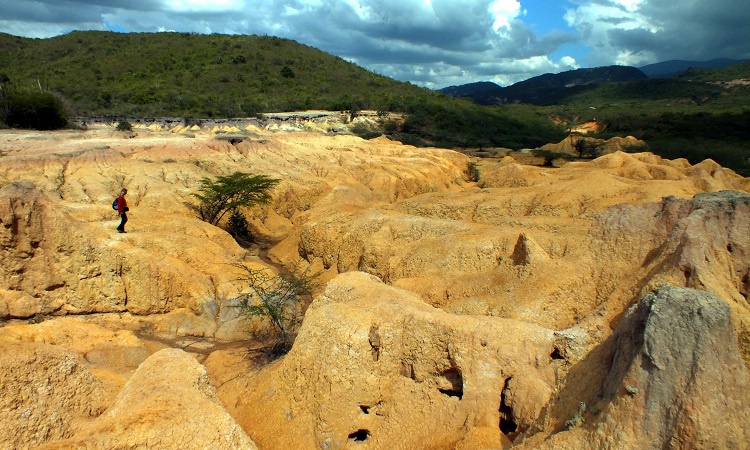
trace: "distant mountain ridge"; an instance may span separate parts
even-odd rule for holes
[[[746,60],[720,59],[715,59],[708,61],[671,60],[642,66],[638,68],[650,77],[662,77],[673,76],[692,68],[711,69],[722,68],[729,65],[739,64],[748,61]]]
[[[504,87],[488,81],[471,83],[443,88],[440,92],[457,97],[468,98],[478,104],[487,106],[511,103],[523,103],[544,106],[565,103],[578,94],[583,94],[610,83],[640,82],[649,85],[656,83],[657,88],[671,92],[685,86],[677,86],[678,80],[697,79],[716,78],[717,80],[748,72],[743,66],[750,64],[749,60],[715,59],[710,61],[673,60],[649,65],[638,68],[627,66],[608,66],[596,68],[572,70],[555,74],[545,74]],[[677,84],[670,89],[665,86],[659,87],[660,79],[665,81],[672,78]]]
[[[545,74],[525,80],[504,88],[492,82],[480,82],[457,86],[452,86],[439,90],[446,94],[458,97],[467,97],[479,104],[488,105],[510,103],[529,103],[539,105],[547,105],[556,103],[563,97],[599,84],[640,80],[648,78],[646,74],[636,68],[627,66],[607,66],[595,68],[578,69],[555,74]]]

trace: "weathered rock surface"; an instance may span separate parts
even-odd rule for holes
[[[102,446],[183,446],[191,432],[208,448],[225,430],[239,447],[246,441],[209,394],[204,376],[210,376],[226,409],[261,448],[498,448],[515,443],[533,447],[546,441],[568,449],[610,444],[599,433],[623,434],[637,448],[642,437],[711,449],[705,418],[716,404],[691,406],[679,392],[663,388],[664,379],[642,378],[636,366],[611,367],[618,340],[613,334],[629,307],[646,294],[664,285],[698,288],[716,295],[729,307],[741,354],[750,365],[748,181],[708,160],[692,166],[686,161],[619,152],[553,169],[520,164],[524,157],[479,161],[480,182],[466,182],[467,157],[449,150],[413,148],[380,138],[368,142],[352,136],[327,136],[309,132],[275,133],[254,129],[243,132],[243,139],[216,139],[197,128],[189,136],[140,129],[129,140],[109,131],[38,133],[5,130],[0,135],[0,321],[0,345],[16,347],[19,354],[42,352],[50,362],[74,357],[83,376],[60,385],[97,384],[101,405],[89,411],[68,410],[80,397],[50,396],[43,409],[55,426],[41,419],[20,424],[23,435],[9,447],[41,443],[58,448],[92,442]],[[329,288],[312,303],[291,354],[268,366],[256,359],[261,342],[226,344],[221,342],[271,330],[265,322],[238,317],[235,296],[245,289],[234,263],[280,271],[296,265],[322,271]],[[282,178],[269,205],[246,210],[254,234],[271,247],[241,249],[225,231],[197,220],[186,204],[202,179],[238,170]],[[646,430],[635,416],[659,421],[665,410],[639,403],[645,388],[697,424],[665,420],[665,427]],[[126,236],[114,233],[116,218],[109,205],[120,187],[129,188],[130,219]],[[208,423],[177,429],[176,421],[194,423],[178,409],[196,406],[213,412]],[[728,364],[735,357],[727,353],[719,359],[702,358],[694,374],[711,381],[714,364]],[[681,382],[682,361],[668,381],[698,397],[711,394]],[[606,383],[620,374],[639,394],[625,394]],[[560,433],[584,401],[583,425]],[[738,371],[734,381],[721,380],[728,392],[748,386]],[[168,352],[150,356],[166,346],[185,348],[191,356]],[[27,433],[55,429],[38,442]],[[727,432],[725,443],[728,447],[743,436]],[[745,418],[742,403],[728,422]],[[33,383],[44,385],[36,362]],[[682,312],[669,310],[676,321]]]
[[[211,285],[211,275],[197,270],[185,260],[163,254],[156,258],[142,247],[149,248],[148,242],[135,247],[128,242],[104,237],[102,231],[87,223],[77,220],[28,181],[10,183],[0,188],[0,251],[4,256],[0,262],[4,304],[0,304],[0,312],[5,312],[5,317],[24,318],[57,312],[70,313],[96,313],[129,312],[142,315],[164,313],[183,308],[200,312],[199,300],[207,285]],[[214,252],[229,247],[231,241],[222,236],[216,240],[225,239],[224,245],[215,245]],[[229,248],[234,254],[223,254],[237,259],[241,253],[239,247]],[[183,236],[184,248],[189,245],[189,238]],[[189,250],[185,249],[182,258],[190,258]],[[219,234],[203,225],[207,233]],[[203,246],[202,251],[211,250]]]
[[[549,399],[555,380],[550,355],[553,351],[552,331],[506,319],[454,316],[428,306],[407,292],[389,287],[370,275],[353,272],[337,276],[310,307],[294,347],[285,358],[256,378],[234,411],[255,441],[263,448],[343,448],[358,441],[370,448],[451,448],[475,428],[525,430],[536,419]],[[501,446],[501,436],[497,432],[493,445]]]
[[[579,261],[583,268],[598,267],[592,271],[592,277],[600,280],[595,297],[599,303],[619,297],[619,302],[627,302],[663,285],[695,288],[712,292],[727,301],[741,330],[750,330],[750,304],[748,300],[750,267],[750,194],[733,191],[698,194],[690,200],[666,197],[660,202],[641,205],[622,205],[614,207],[595,219],[588,238],[588,256],[582,256]],[[611,262],[606,265],[597,264],[603,255]]]
[[[662,283],[684,285],[676,279],[649,272],[653,263],[668,257],[667,235],[680,236],[679,231],[687,222],[675,225],[659,212],[664,197],[684,202],[671,192],[688,198],[702,190],[698,187],[744,189],[746,181],[722,169],[703,170],[710,162],[691,167],[646,154],[613,153],[589,163],[572,163],[552,172],[538,168],[525,168],[527,186],[422,194],[374,212],[373,208],[349,206],[319,214],[311,212],[298,237],[291,237],[303,258],[335,273],[360,269],[390,283],[419,294],[425,301],[448,311],[495,315],[525,320],[555,329],[566,329],[608,303],[610,321],[644,292]],[[731,285],[740,286],[739,293],[746,292],[743,280],[747,257],[738,249],[733,258],[722,248],[746,248],[738,240],[744,239],[747,213],[740,206],[731,218],[719,212],[711,213],[722,217],[693,232],[726,242],[714,245],[721,259],[736,258],[736,275],[723,279],[721,296]],[[734,243],[729,245],[727,228],[722,223],[731,224]],[[719,271],[712,262],[703,271]],[[507,302],[509,294],[523,302]],[[677,267],[666,261],[664,267]],[[676,245],[679,236],[669,241]],[[662,172],[669,174],[655,179]]]
[[[664,449],[749,448],[750,436],[746,423],[750,417],[750,398],[746,394],[750,374],[737,349],[737,339],[732,322],[730,309],[725,301],[709,293],[686,288],[664,287],[652,294],[647,294],[630,309],[616,330],[612,340],[613,354],[609,370],[602,382],[600,391],[589,403],[590,407],[567,425],[574,430],[560,432],[544,443],[537,442],[524,448],[611,448]]]
[[[338,206],[343,198],[357,198],[364,203],[389,202],[426,192],[459,189],[467,158],[455,152],[434,149],[420,150],[387,141],[369,142],[350,136],[324,137],[324,145],[311,145],[321,135],[300,133],[280,139],[269,134],[268,139],[247,139],[237,144],[208,138],[186,141],[160,135],[119,141],[107,135],[72,132],[50,133],[51,138],[9,131],[2,144],[9,149],[0,172],[0,233],[2,291],[0,317],[27,318],[39,314],[117,312],[150,315],[184,309],[220,321],[222,305],[215,298],[229,298],[238,292],[237,271],[230,266],[249,257],[226,232],[198,220],[186,205],[201,179],[238,170],[263,173],[283,179],[269,207],[247,212],[258,233],[274,239],[288,236],[312,206]],[[108,205],[121,187],[129,188],[130,233],[122,236],[113,232],[117,218]]]
[[[84,317],[65,317],[34,324],[22,323],[6,325],[0,328],[0,341],[19,346],[26,344],[34,345],[45,344],[58,349],[63,349],[77,357],[78,364],[89,371],[100,381],[105,393],[106,403],[110,402],[122,388],[127,380],[143,361],[164,346],[157,343],[140,339],[133,331],[116,328],[125,328],[127,319],[123,317],[118,327],[110,326],[106,323],[97,324],[95,319],[88,320]]]
[[[43,443],[68,437],[85,421],[99,415],[106,406],[104,393],[100,382],[79,363],[74,355],[59,347],[40,343],[30,344],[13,343],[0,341],[0,437],[0,449],[21,449],[34,448]]]
[[[215,389],[209,384],[205,368],[183,351],[175,349],[165,349],[154,354],[141,365],[109,408],[98,418],[82,428],[71,438],[40,447],[45,449],[86,448],[116,449],[127,448],[193,449],[256,449],[255,444],[224,409],[216,397]]]

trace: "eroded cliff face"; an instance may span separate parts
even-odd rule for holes
[[[750,360],[750,194],[750,181],[708,161],[692,166],[683,160],[667,161],[650,154],[615,153],[553,169],[520,164],[511,158],[480,161],[480,182],[467,182],[467,157],[447,150],[414,148],[380,138],[367,142],[353,136],[253,131],[233,143],[193,129],[193,137],[142,129],[130,140],[110,130],[49,133],[3,132],[0,180],[0,345],[9,348],[2,371],[5,424],[14,429],[2,446],[62,448],[88,441],[106,447],[135,444],[180,448],[399,448],[616,447],[625,442],[641,448],[712,448],[711,441],[742,448],[748,436],[727,430],[747,419],[749,404],[736,396],[748,388],[747,364]],[[324,284],[310,305],[292,351],[270,365],[251,357],[259,341],[236,342],[271,332],[267,323],[238,316],[236,296],[246,290],[238,264],[275,271],[295,265],[322,273]],[[241,248],[228,234],[197,219],[187,205],[202,179],[238,170],[281,178],[270,204],[245,211],[257,237],[268,243],[267,251]],[[117,217],[108,205],[122,186],[129,189],[130,220],[127,234],[116,234]],[[30,384],[51,386],[52,394],[10,394],[23,367]],[[207,416],[192,442],[179,425],[193,420],[188,404]],[[681,335],[663,336],[664,329],[678,323]],[[175,427],[167,436],[157,430]]]

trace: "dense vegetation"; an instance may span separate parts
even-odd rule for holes
[[[43,92],[17,92],[5,93],[0,90],[0,120],[11,127],[20,128],[34,128],[42,130],[53,130],[67,126],[68,118],[61,101],[52,94]]]
[[[604,76],[596,71],[575,71],[563,76],[597,75],[599,81],[571,87],[556,87],[555,75],[546,75],[535,81],[521,82],[514,92],[520,100],[497,106],[485,106],[375,74],[334,56],[290,40],[267,36],[202,35],[187,33],[144,33],[76,32],[50,39],[28,39],[0,33],[0,123],[27,128],[29,119],[43,124],[30,126],[45,129],[58,127],[60,118],[90,115],[200,117],[247,117],[266,112],[306,109],[349,110],[369,109],[406,113],[405,122],[382,120],[379,128],[360,127],[354,131],[366,138],[384,133],[411,144],[474,148],[483,147],[532,148],[564,138],[565,129],[593,118],[605,127],[598,137],[629,135],[646,140],[651,150],[666,157],[687,157],[693,164],[708,157],[747,176],[750,175],[750,142],[747,123],[750,100],[750,86],[729,82],[750,77],[750,62],[720,69],[693,69],[673,78],[641,79],[625,70],[608,69]],[[615,75],[628,77],[633,81],[602,82]],[[537,105],[521,104],[517,101],[537,101]],[[576,84],[565,78],[563,85]],[[36,117],[38,108],[47,112]],[[526,95],[523,85],[533,90]],[[478,83],[477,90],[487,87]]]
[[[0,34],[0,65],[4,74],[20,89],[42,87],[59,93],[72,101],[79,114],[118,114],[148,116],[247,117],[259,112],[305,109],[348,109],[357,102],[373,108],[384,109],[396,106],[403,98],[424,95],[419,88],[366,71],[341,59],[293,41],[267,36],[200,35],[187,33],[118,33],[89,31],[76,32],[50,39],[29,39]]]
[[[604,128],[598,137],[606,138],[614,136],[630,135],[646,141],[652,151],[667,158],[685,157],[693,164],[710,158],[722,165],[733,169],[745,176],[750,176],[750,93],[750,86],[739,84],[723,84],[719,82],[742,79],[750,80],[750,64],[746,63],[719,69],[692,69],[676,78],[661,78],[622,83],[612,83],[594,87],[584,92],[579,92],[566,98],[559,104],[545,108],[550,113],[580,121],[596,119]]]

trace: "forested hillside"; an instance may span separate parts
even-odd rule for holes
[[[0,34],[0,69],[18,89],[41,87],[61,94],[72,102],[78,114],[187,115],[206,117],[251,116],[260,112],[306,109],[348,109],[354,104],[375,109],[395,109],[412,99],[434,95],[431,91],[374,74],[342,59],[293,41],[269,36],[203,35],[184,33],[120,33],[85,31],[47,39],[29,39]]]

